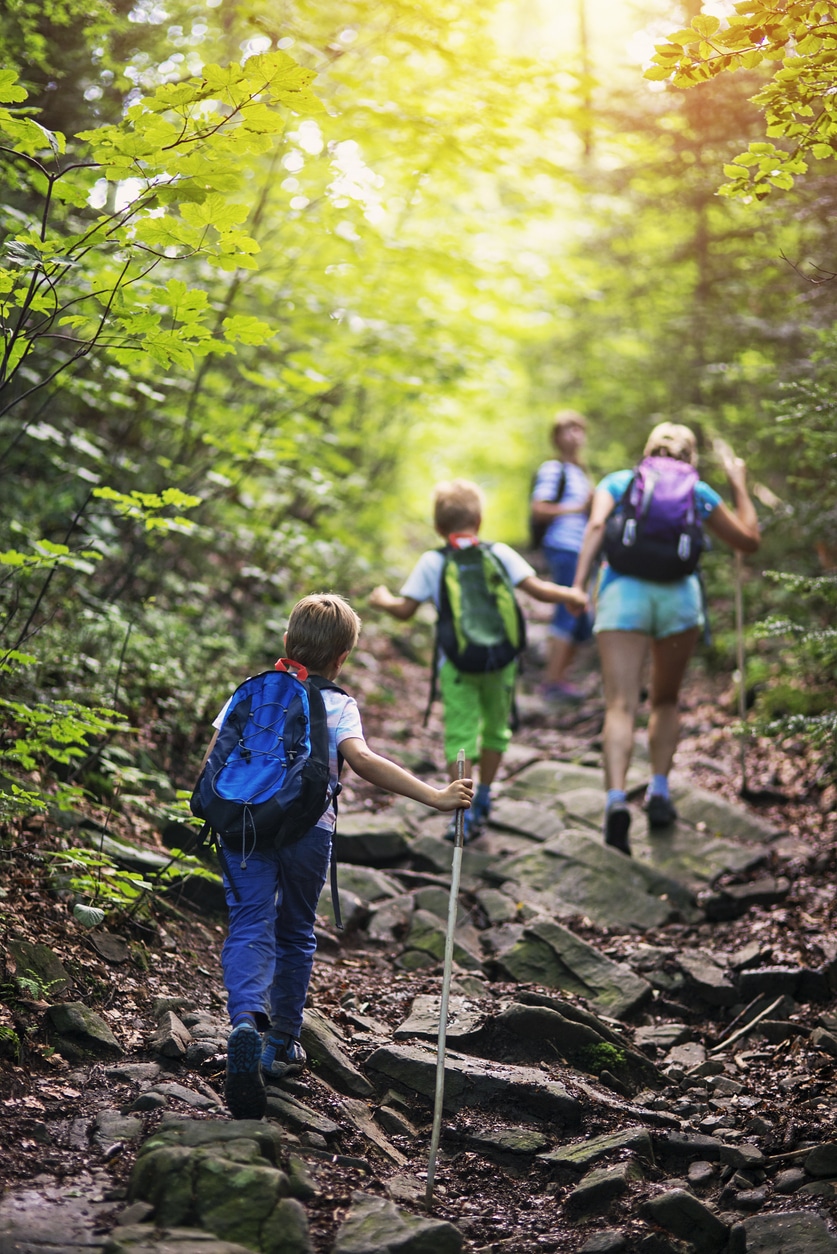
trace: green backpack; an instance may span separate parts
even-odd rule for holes
[[[436,641],[433,656],[430,696],[425,717],[425,725],[436,696],[438,659],[440,649],[458,670],[467,673],[484,673],[500,670],[520,655],[526,644],[525,622],[516,599],[513,585],[505,568],[489,546],[481,543],[458,549],[448,544],[439,550],[444,559],[440,587]]]
[[[458,670],[468,673],[483,673],[501,669],[516,658],[525,646],[525,624],[516,599],[513,586],[505,568],[487,544],[479,543],[465,548],[457,548],[447,545],[441,550],[444,559],[440,589],[437,634],[437,644]]]

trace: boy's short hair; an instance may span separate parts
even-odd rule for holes
[[[696,466],[698,459],[696,438],[692,430],[687,426],[670,422],[664,422],[655,426],[650,433],[645,445],[644,456],[667,456]]]
[[[311,673],[319,674],[332,668],[342,654],[353,649],[357,642],[361,627],[361,619],[344,598],[335,594],[311,594],[298,602],[294,607],[289,618],[285,648],[289,658],[304,665]]]
[[[463,479],[457,479],[452,481],[439,483],[434,490],[433,506],[434,512],[434,524],[440,535],[446,536],[460,532],[473,531],[477,530],[481,524],[484,506],[484,495],[477,484]]]

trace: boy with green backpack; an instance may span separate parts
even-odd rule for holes
[[[433,601],[438,613],[437,642],[434,659],[433,694],[437,670],[443,705],[445,755],[451,779],[455,778],[457,752],[464,747],[466,758],[465,775],[471,775],[473,762],[479,760],[479,787],[465,818],[465,843],[482,833],[491,809],[490,789],[511,738],[510,722],[518,657],[525,645],[525,625],[513,591],[518,587],[538,601],[565,604],[577,614],[587,603],[575,590],[540,578],[527,561],[505,543],[486,544],[478,539],[485,500],[479,486],[466,480],[439,483],[434,492],[434,527],[445,542],[443,548],[425,551],[396,596],[383,586],[373,589],[370,605],[406,622],[424,601]],[[453,822],[446,836],[453,840]]]

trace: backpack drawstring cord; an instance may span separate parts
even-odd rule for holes
[[[257,844],[257,838],[255,826],[249,805],[245,804],[242,816],[242,853],[240,867],[243,871],[247,869],[247,860],[248,856],[252,856],[256,850]],[[246,828],[249,817],[252,834],[252,845],[248,854],[246,848]]]

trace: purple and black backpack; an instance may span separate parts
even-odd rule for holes
[[[696,497],[698,473],[689,463],[665,456],[650,456],[640,462],[621,500],[607,522],[604,543],[604,553],[610,566],[619,573],[661,583],[674,582],[696,571],[705,544]]]

